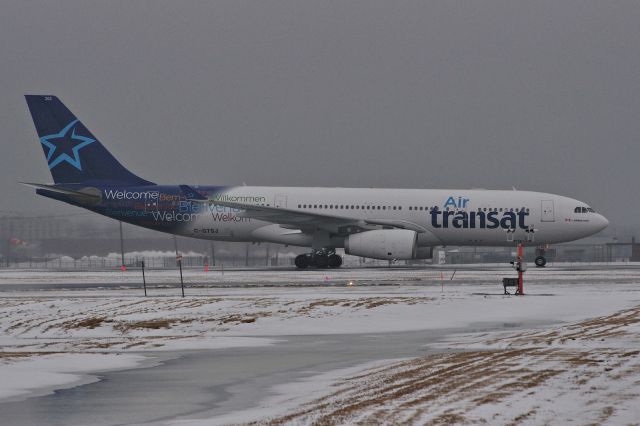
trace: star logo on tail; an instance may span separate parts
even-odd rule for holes
[[[41,144],[48,149],[47,156],[47,160],[49,169],[53,168],[62,162],[66,162],[82,172],[82,168],[79,151],[96,140],[94,139],[76,134],[76,125],[80,122],[76,119],[68,124],[58,133],[40,137]]]

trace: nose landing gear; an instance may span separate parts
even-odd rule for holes
[[[295,264],[298,269],[305,269],[309,267],[322,268],[339,268],[342,264],[342,257],[338,255],[332,250],[321,250],[311,253],[298,255],[295,259]]]
[[[547,262],[546,258],[544,256],[540,255],[535,258],[534,262],[537,268],[538,267],[545,267]]]
[[[536,256],[534,262],[536,266],[537,267],[541,268],[546,266],[547,262],[547,251],[549,251],[549,254],[553,257],[554,253],[554,249],[549,249],[548,246],[540,246],[536,248],[535,254]]]

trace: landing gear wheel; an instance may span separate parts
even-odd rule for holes
[[[309,265],[309,261],[307,257],[307,255],[301,254],[303,255],[298,255],[295,259],[295,264],[297,268],[302,269],[306,269]]]
[[[333,254],[328,257],[328,266],[331,268],[339,268],[342,264],[342,259],[339,255],[335,254]]]
[[[324,268],[328,266],[329,261],[327,256],[323,254],[315,254],[313,258],[314,263],[316,267],[320,268]]]
[[[547,262],[546,258],[542,256],[537,256],[534,261],[536,267],[545,267]]]

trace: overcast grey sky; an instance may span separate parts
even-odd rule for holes
[[[613,231],[640,227],[640,168],[640,1],[404,1],[400,0],[328,1],[295,0],[161,1],[0,1],[0,126],[3,135],[1,172],[2,211],[71,212],[75,209],[38,196],[15,183],[20,180],[46,182],[51,180],[22,94],[57,94],[126,167],[147,179],[163,183],[406,187],[516,188],[558,193],[584,200],[611,219]]]

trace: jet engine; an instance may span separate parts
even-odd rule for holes
[[[411,230],[397,229],[383,229],[381,230],[373,230],[349,235],[345,240],[345,253],[351,255],[387,260],[413,259],[416,258],[417,248],[417,233]]]

